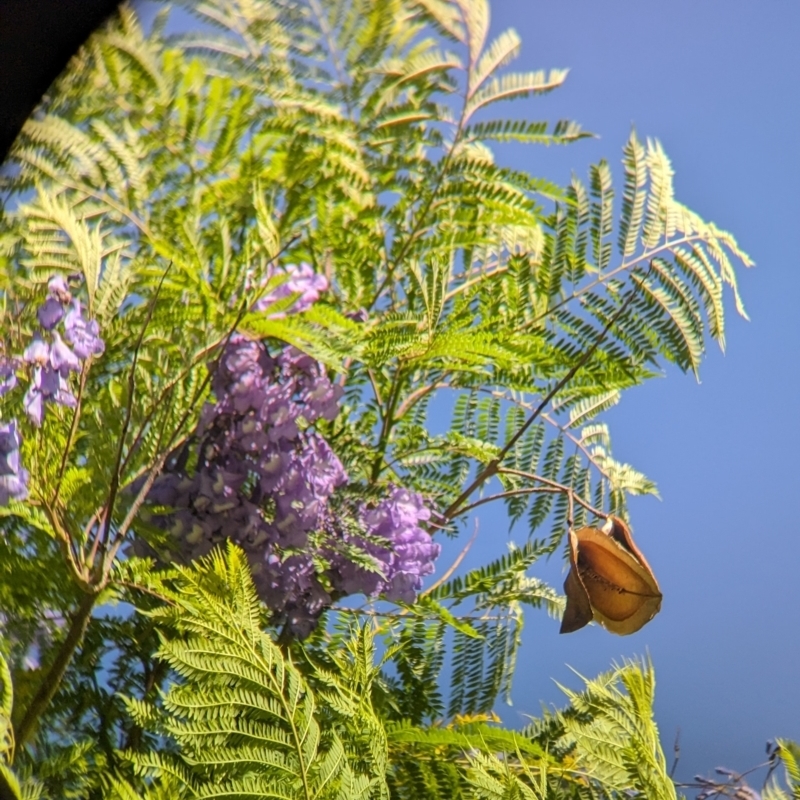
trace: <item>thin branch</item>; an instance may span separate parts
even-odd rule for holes
[[[158,477],[168,456],[168,452],[164,452],[154,462],[147,477],[119,528],[108,550],[108,558],[104,560],[104,566],[112,564],[121,544],[135,517],[138,513],[155,481]],[[104,568],[107,576],[108,570]]]
[[[674,745],[673,747],[674,757],[673,763],[669,773],[670,780],[674,779],[674,775],[679,762],[681,753],[680,742],[680,727],[677,727]]]
[[[383,402],[379,388],[373,371],[370,367],[367,372],[378,406],[380,412]]]
[[[342,61],[342,56],[335,44],[333,33],[326,19],[322,8],[317,0],[310,0],[310,5],[316,18],[325,40],[333,63],[336,71],[340,86],[343,88],[348,86],[347,73]]]
[[[541,416],[546,422],[555,427],[575,445],[586,457],[590,462],[605,479],[611,480],[611,477],[606,470],[599,465],[594,456],[581,439],[575,436],[566,426],[562,426],[547,413],[543,413]]]
[[[70,451],[74,443],[74,440],[80,419],[82,401],[92,357],[90,354],[86,361],[82,364],[78,390],[67,440],[63,451],[57,480],[52,498],[50,504],[55,507],[59,494],[65,472]]]
[[[450,385],[445,381],[439,381],[428,384],[417,389],[408,395],[399,406],[395,418],[400,419],[420,400],[432,392]]]
[[[556,494],[569,493],[572,491],[567,488],[563,489],[551,487],[525,487],[517,489],[504,491],[499,493],[484,497],[464,507],[460,513],[467,513],[481,506],[497,500],[515,496],[543,493]]]
[[[460,284],[445,295],[445,302],[451,299],[462,292],[485,279],[506,273],[508,270],[508,264],[484,271],[485,265],[482,266],[480,273],[476,276],[467,280]]]
[[[377,450],[376,457],[373,463],[372,474],[372,482],[376,482],[382,470],[382,463],[384,463],[390,434],[393,426],[396,420],[394,416],[396,405],[399,399],[400,388],[402,382],[401,377],[402,367],[399,367],[392,382],[386,404],[385,409],[382,413],[383,417]]]
[[[67,559],[68,565],[77,583],[84,591],[89,589],[90,585],[84,572],[79,563],[77,555],[73,549],[73,539],[62,523],[55,508],[53,508],[44,502],[41,505],[47,517],[55,532],[57,538],[60,542]]]
[[[469,540],[459,553],[454,561],[445,573],[439,578],[429,587],[418,596],[421,598],[427,596],[444,583],[453,575],[464,559],[476,540],[479,528],[479,522],[477,518],[475,520],[474,532]]]
[[[637,293],[637,288],[633,288],[620,307],[607,322],[598,338],[567,373],[546,395],[525,422],[509,440],[494,459],[481,470],[473,481],[443,513],[446,518],[451,519],[461,512],[461,507],[471,494],[487,480],[497,474],[500,463],[530,427],[555,396],[585,365],[603,342],[613,326],[627,309]]]
[[[546,311],[532,319],[521,328],[523,330],[534,325],[557,310],[621,273],[631,269],[635,269],[644,262],[651,261],[660,254],[666,251],[670,251],[681,244],[690,244],[695,241],[707,241],[702,234],[696,234],[669,241],[642,254],[636,258],[627,262],[623,261],[618,267],[600,276],[593,281],[547,309]]]
[[[386,275],[376,291],[374,296],[367,308],[368,311],[372,309],[387,286],[393,278],[395,269],[405,256],[411,245],[424,227],[425,220],[440,189],[448,173],[449,166],[454,154],[458,149],[466,120],[465,114],[467,105],[466,96],[465,98],[451,147],[446,152],[440,163],[441,167],[434,186],[411,228],[408,237],[401,246],[398,255],[394,258],[392,263],[387,263],[387,271]]]
[[[609,480],[611,479],[610,475],[597,461],[593,454],[579,437],[575,436],[568,426],[562,425],[547,413],[543,413],[539,416],[549,424],[554,427],[565,436],[584,454],[587,459],[602,476]],[[522,409],[530,411],[533,409],[533,405],[518,398],[508,396],[505,392],[483,388],[479,388],[477,391],[485,393],[493,397],[510,403]]]
[[[151,302],[134,348],[133,357],[128,380],[128,397],[123,424],[119,436],[120,436],[117,453],[111,479],[108,498],[102,523],[97,535],[104,540],[108,539],[112,518],[120,481],[125,441],[133,411],[133,403],[135,388],[135,376],[139,353],[145,334],[154,313],[157,300],[166,277],[172,265],[171,261],[162,275]]]
[[[136,583],[124,580],[113,580],[113,585],[120,586],[132,590],[138,591],[153,597],[166,605],[175,607],[176,605],[175,601],[170,598],[165,596],[160,593]]]
[[[334,605],[329,608],[339,613],[349,613],[361,616],[399,620],[407,618],[408,611],[404,610],[399,612],[387,612],[364,608],[352,608]],[[507,620],[510,615],[493,614],[483,613],[485,614],[459,615],[458,619],[472,622],[493,621]]]
[[[549,479],[544,478],[535,474],[508,468],[499,468],[497,474],[504,474],[513,475],[542,483],[552,488],[557,491],[574,495],[575,501],[589,512],[602,519],[606,519],[609,515],[604,512],[597,509],[580,497],[573,488]]]
[[[139,430],[129,448],[122,465],[121,472],[125,473],[131,459],[138,449],[146,433],[147,427],[157,412],[164,407],[165,400],[175,387],[187,377],[207,355],[224,346],[229,342],[232,333],[230,329],[225,337],[203,348],[197,352],[188,366],[178,374],[176,378],[166,384],[151,408],[144,416]],[[264,264],[267,266],[278,258],[293,244],[297,241],[300,235],[296,234],[289,239],[282,248]],[[236,319],[235,327],[237,326],[248,309],[242,309]],[[249,307],[250,309],[263,295],[259,294]]]
[[[57,651],[55,658],[45,675],[38,689],[15,731],[15,739],[17,748],[21,749],[34,731],[39,718],[47,707],[57,691],[74,653],[80,644],[88,625],[98,594],[94,592],[84,595],[73,617],[65,639]]]
[[[117,531],[115,538],[108,550],[108,557],[105,561],[104,572],[104,580],[108,579],[107,574],[125,537],[149,490],[158,476],[175,444],[195,405],[202,395],[218,369],[222,353],[229,342],[244,315],[248,311],[248,306],[243,305],[229,330],[225,340],[221,347],[219,356],[209,370],[207,374],[195,393],[194,397],[187,407],[164,448],[151,467],[144,485],[138,494],[127,514]]]

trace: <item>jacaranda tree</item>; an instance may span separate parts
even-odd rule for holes
[[[624,183],[616,195],[605,160],[564,188],[495,162],[492,142],[567,145],[586,136],[577,123],[509,120],[500,103],[556,90],[566,71],[509,72],[521,42],[512,29],[489,41],[487,0],[197,0],[185,5],[199,20],[195,34],[167,35],[168,6],[147,32],[129,6],[87,43],[26,125],[3,172],[4,209],[0,218],[0,602],[2,629],[0,798],[479,798],[676,797],[652,717],[654,678],[650,662],[625,662],[568,697],[567,708],[515,732],[500,726],[491,709],[510,689],[526,609],[563,615],[564,597],[528,572],[542,556],[570,550],[568,631],[593,619],[622,634],[642,626],[659,608],[656,576],[631,540],[625,499],[656,489],[640,471],[614,459],[603,412],[668,363],[696,372],[710,339],[724,346],[724,294],[743,315],[734,269],[751,263],[732,237],[673,199],[671,164],[658,142],[631,137],[623,149]],[[503,502],[511,521],[528,529],[528,543],[467,574],[439,560],[441,538],[462,536],[473,508]],[[797,750],[780,745],[794,797],[800,796]],[[771,797],[790,796],[775,783]]]

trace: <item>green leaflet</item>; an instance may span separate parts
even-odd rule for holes
[[[358,744],[363,724],[381,730],[366,696],[355,692],[346,674],[320,676],[327,690],[317,697],[288,654],[283,653],[263,630],[262,614],[244,554],[232,545],[202,560],[195,569],[178,569],[168,583],[155,582],[172,604],[151,613],[164,637],[157,656],[169,665],[177,677],[157,707],[130,699],[128,708],[137,722],[176,743],[179,752],[129,752],[128,757],[139,773],[156,777],[170,787],[177,780],[181,797],[204,798],[253,793],[274,798],[384,798],[382,778],[386,755],[372,740]],[[354,660],[338,659],[338,667],[357,671],[366,659],[371,664],[371,640],[363,638],[353,646]],[[325,724],[327,705],[345,721],[345,726]]]
[[[0,180],[9,199],[0,223],[0,322],[9,352],[20,352],[37,324],[35,311],[51,273],[84,275],[91,314],[101,322],[107,350],[89,370],[79,415],[57,408],[25,439],[23,458],[37,503],[0,508],[4,650],[23,706],[41,677],[24,657],[41,640],[45,662],[55,653],[83,582],[99,563],[115,581],[105,597],[138,603],[139,615],[97,614],[29,753],[17,754],[23,795],[157,799],[212,796],[466,798],[584,797],[632,792],[671,798],[650,713],[651,668],[627,665],[571,698],[591,719],[566,711],[550,739],[491,725],[491,710],[511,689],[526,610],[543,608],[557,618],[564,598],[529,572],[560,545],[568,526],[593,522],[595,512],[624,514],[628,496],[657,492],[651,479],[614,458],[603,414],[630,387],[656,376],[667,362],[697,374],[709,340],[725,344],[725,284],[743,315],[734,266],[752,263],[733,238],[675,200],[670,162],[659,143],[631,136],[623,150],[624,179],[617,187],[604,160],[564,188],[503,164],[494,143],[569,144],[589,135],[571,120],[551,124],[502,117],[497,101],[539,95],[564,83],[566,70],[507,73],[521,43],[510,29],[491,40],[487,0],[300,0],[294,2],[206,0],[189,5],[209,30],[168,38],[164,14],[148,35],[127,5],[83,48],[15,145],[13,168]],[[191,439],[220,349],[234,330],[264,339],[271,353],[291,343],[322,361],[345,392],[339,417],[318,426],[352,476],[352,500],[370,502],[391,482],[421,492],[442,512],[510,443],[548,392],[591,350],[612,318],[607,336],[504,456],[499,472],[460,507],[503,500],[521,546],[434,588],[416,606],[335,611],[306,644],[277,645],[264,626],[241,553],[219,553],[195,567],[159,575],[148,560],[112,561],[149,526],[137,509],[137,487],[165,461],[197,458]],[[255,313],[253,303],[282,283],[278,268],[300,261],[327,277],[332,288],[303,314],[292,314],[295,296]],[[24,416],[20,391],[2,397],[2,419]],[[460,534],[467,512],[442,521],[436,535]],[[787,743],[782,754],[796,795],[796,755]],[[103,506],[117,481],[121,490],[108,517]],[[99,520],[106,517],[114,546],[107,551]],[[624,755],[606,758],[595,736]],[[491,105],[494,119],[475,121]]]
[[[634,791],[654,800],[676,800],[675,787],[667,771],[666,760],[660,744],[652,709],[655,681],[652,663],[631,661],[594,679],[584,679],[587,688],[578,693],[562,687],[572,707],[561,715],[565,743],[574,742],[578,765],[590,781],[596,781],[604,789],[619,792]]]

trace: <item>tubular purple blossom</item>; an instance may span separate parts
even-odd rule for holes
[[[59,300],[54,297],[48,297],[44,304],[38,309],[37,314],[38,320],[44,330],[51,330],[60,322],[64,315],[63,305]]]
[[[50,347],[41,337],[39,333],[35,333],[32,340],[23,353],[23,360],[27,363],[41,367],[49,363],[50,359]]]
[[[70,389],[69,385],[60,372],[51,365],[35,366],[33,374],[33,378],[23,399],[23,405],[28,416],[37,427],[42,425],[45,401],[53,401],[60,405],[74,407],[77,401]]]
[[[12,360],[0,356],[0,397],[13,389],[17,385],[16,368],[16,362]]]
[[[104,351],[104,343],[99,334],[99,326],[96,320],[86,321],[82,314],[80,300],[73,298],[70,308],[65,317],[64,322],[65,335],[68,342],[73,345],[74,351],[78,358],[85,359],[93,355],[101,355]]]
[[[278,301],[298,295],[292,308],[293,313],[299,313],[306,310],[319,299],[320,294],[329,288],[328,281],[324,276],[316,274],[308,263],[302,263],[298,265],[289,265],[282,269],[271,271],[269,277],[279,274],[284,273],[289,277],[286,281],[267,295],[263,297],[255,304],[254,309],[258,311],[269,312],[269,308]],[[285,312],[272,312],[270,316],[277,318],[285,317]]]
[[[52,335],[54,340],[50,350],[50,362],[52,367],[60,373],[62,377],[66,377],[70,371],[80,371],[81,366],[78,358],[62,340],[57,332],[53,331]]]
[[[72,299],[72,295],[63,276],[57,275],[51,278],[48,283],[48,294],[55,299],[64,304],[68,304]]]
[[[21,439],[15,419],[8,423],[0,423],[0,506],[7,505],[10,500],[23,500],[27,495],[28,472],[21,467],[20,451]]]

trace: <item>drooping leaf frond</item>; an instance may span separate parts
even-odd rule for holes
[[[253,795],[281,798],[307,798],[384,797],[382,771],[385,767],[385,746],[373,737],[365,737],[360,758],[356,760],[352,747],[332,725],[320,725],[323,708],[299,670],[263,630],[262,614],[244,554],[233,546],[214,553],[193,568],[178,569],[167,595],[171,604],[152,614],[165,636],[157,656],[172,668],[177,678],[157,708],[131,699],[130,711],[142,727],[151,727],[178,747],[179,754],[130,752],[130,759],[140,773],[182,782],[185,797],[212,798],[222,791],[232,796]],[[345,678],[328,677],[322,699],[357,731],[364,720],[375,720],[367,697],[358,694]],[[371,662],[369,644],[362,636],[351,663],[351,669],[362,669],[366,658]]]

